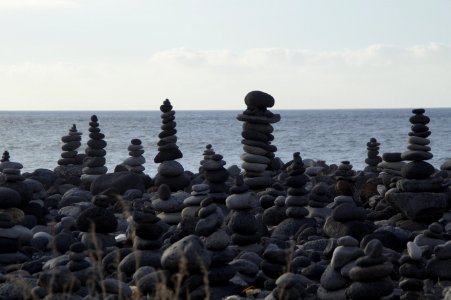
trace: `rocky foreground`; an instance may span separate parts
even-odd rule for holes
[[[369,137],[367,167],[357,172],[349,161],[328,165],[323,161],[303,160],[299,152],[293,154],[293,160],[284,164],[277,156],[277,132],[273,132],[272,124],[279,122],[282,117],[269,111],[275,100],[266,93],[255,91],[245,97],[246,110],[236,118],[243,123],[241,166],[229,166],[211,145],[207,145],[197,173],[187,171],[176,161],[184,155],[177,145],[175,112],[168,99],[160,106],[162,123],[155,163],[159,164],[157,173],[152,179],[145,171],[146,159],[141,141],[133,138],[128,146],[129,157],[110,174],[105,166],[106,142],[97,117],[91,116],[88,141],[83,155],[77,152],[81,142],[81,134],[74,124],[63,138],[62,155],[55,170],[38,169],[31,173],[21,173],[22,165],[12,160],[6,150],[0,162],[0,299],[288,299],[451,299],[451,189],[451,161],[445,162],[439,170],[427,162],[431,157],[429,121],[424,109],[413,109],[407,148],[404,152],[379,154],[380,142]]]

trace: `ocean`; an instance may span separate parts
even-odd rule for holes
[[[54,169],[61,154],[62,138],[74,123],[82,134],[82,146],[78,149],[78,153],[83,153],[89,138],[88,131],[90,118],[93,113],[98,116],[101,132],[106,135],[107,166],[110,172],[128,156],[127,148],[132,138],[139,138],[143,142],[146,172],[152,176],[156,174],[157,166],[153,161],[157,151],[157,145],[161,122],[160,111],[66,111],[62,112],[48,111],[44,112],[4,111],[0,113],[0,151],[9,150],[12,160],[24,164],[23,172],[30,172],[38,168]],[[344,160],[349,160],[356,170],[361,170],[365,167],[366,151],[366,144],[372,136],[381,143],[380,155],[385,152],[401,152],[405,150],[410,129],[409,118],[412,114],[410,109],[376,109],[364,110],[351,110],[272,110],[281,115],[281,122],[273,124],[275,140],[271,142],[279,148],[276,155],[286,162],[292,158],[293,152],[300,152],[303,158],[324,160],[329,164],[338,164]],[[184,156],[179,160],[187,171],[197,172],[206,144],[212,144],[216,153],[223,155],[227,167],[235,164],[240,165],[242,123],[235,118],[242,111],[177,111],[175,106],[177,127],[178,145]],[[426,113],[431,119],[429,127],[432,132],[430,137],[432,150],[434,157],[430,162],[437,168],[447,159],[451,158],[451,108],[444,109],[426,109]]]

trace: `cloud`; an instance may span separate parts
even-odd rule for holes
[[[157,109],[162,99],[169,97],[179,109],[240,109],[243,105],[243,97],[249,90],[260,89],[275,95],[277,108],[360,108],[383,107],[431,107],[450,106],[451,88],[448,81],[451,76],[451,46],[432,43],[404,48],[391,45],[376,44],[362,49],[348,49],[332,51],[314,51],[306,49],[258,48],[235,52],[226,49],[214,50],[199,50],[183,48],[165,50],[155,53],[145,62],[73,63],[68,62],[48,63],[23,63],[11,65],[0,65],[0,81],[3,87],[0,91],[0,98],[4,109],[22,104],[29,108],[37,106],[42,109]]]
[[[76,0],[0,0],[0,11],[7,10],[14,10],[35,9],[39,9],[58,8],[76,5]]]

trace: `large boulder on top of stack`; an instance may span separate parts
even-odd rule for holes
[[[267,170],[275,156],[274,154],[278,149],[270,143],[275,137],[271,134],[273,130],[272,124],[280,121],[280,115],[273,113],[267,109],[274,105],[274,98],[269,94],[259,91],[252,91],[246,95],[245,102],[247,109],[241,114],[237,115],[238,120],[244,122],[242,134],[243,139],[242,141],[244,153],[241,157],[243,162],[242,167],[245,171],[245,182],[251,189],[262,189],[271,186],[273,182],[272,172]]]
[[[410,118],[411,126],[411,132],[409,132],[408,146],[406,151],[401,154],[401,158],[410,162],[404,165],[401,170],[401,174],[403,178],[396,183],[396,191],[387,194],[387,200],[394,208],[398,210],[407,218],[413,221],[425,223],[438,220],[446,209],[447,197],[443,192],[444,187],[443,184],[444,180],[442,176],[433,176],[435,172],[435,168],[428,162],[433,156],[428,145],[430,144],[429,137],[431,133],[427,125],[431,119],[424,115],[425,109],[415,109],[411,111],[415,114]]]
[[[159,135],[160,140],[158,143],[158,153],[154,159],[155,163],[161,163],[158,168],[158,173],[154,180],[154,184],[157,186],[164,184],[168,185],[172,191],[182,190],[189,184],[190,178],[185,174],[183,166],[175,160],[183,157],[183,155],[176,144],[177,140],[176,131],[175,113],[172,109],[173,107],[167,98],[160,107],[162,114],[161,116],[162,120],[161,132]]]
[[[105,140],[104,142],[105,135],[99,131],[101,131],[99,127],[98,118],[96,115],[92,115],[89,130],[90,134],[89,135],[90,139],[87,143],[87,147],[85,151],[86,155],[83,162],[83,167],[82,171],[83,175],[81,177],[82,182],[87,187],[99,176],[107,173],[107,168],[105,165],[106,161],[105,158],[106,152],[104,148],[108,145]]]

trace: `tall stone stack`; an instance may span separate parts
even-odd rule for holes
[[[58,161],[58,166],[54,170],[58,177],[64,179],[67,183],[71,183],[76,185],[80,185],[80,178],[82,174],[83,162],[85,155],[83,154],[79,154],[77,150],[81,144],[81,137],[82,133],[78,131],[74,123],[67,134],[60,139],[64,144],[62,147],[62,151],[61,157]]]
[[[290,166],[288,166],[287,171],[288,176],[285,183],[288,188],[288,196],[285,201],[286,207],[286,213],[287,219],[279,224],[272,234],[272,238],[285,241],[286,240],[294,237],[299,228],[305,224],[307,226],[315,226],[316,223],[313,219],[307,218],[309,212],[306,207],[309,201],[308,195],[309,191],[304,187],[309,181],[309,177],[305,173],[305,168],[299,152],[293,153],[293,160]]]
[[[223,156],[218,154],[213,154],[210,160],[205,160],[202,166],[203,174],[205,179],[204,183],[209,185],[210,195],[218,204],[224,204],[228,193],[228,188],[226,182],[229,176],[229,172],[223,166],[227,163],[223,160]]]
[[[366,172],[374,173],[378,173],[378,167],[377,169],[378,164],[382,162],[382,159],[380,155],[379,157],[379,149],[380,144],[375,138],[371,138],[369,142],[367,144],[367,159],[364,161],[367,165],[364,170]]]
[[[9,182],[25,181],[23,180],[25,179],[21,174],[21,169],[23,169],[23,165],[21,163],[15,162],[10,161],[10,156],[8,151],[5,151],[3,154],[0,165],[0,173],[3,173],[4,181]]]
[[[237,115],[238,120],[244,122],[242,134],[243,139],[242,141],[244,153],[241,156],[242,162],[242,167],[245,171],[244,176],[245,183],[252,189],[263,189],[272,185],[273,182],[272,173],[268,168],[275,156],[274,154],[278,149],[270,143],[275,137],[271,134],[273,131],[273,126],[271,125],[280,121],[280,114],[273,114],[268,108],[273,107],[275,100],[271,95],[260,91],[252,91],[246,95],[245,102],[247,109],[241,114]]]
[[[161,127],[162,131],[159,135],[158,149],[158,153],[154,159],[154,163],[160,163],[157,174],[154,180],[154,185],[159,186],[162,184],[167,184],[172,191],[183,190],[189,183],[189,178],[184,172],[184,167],[175,160],[184,157],[176,143],[177,141],[176,131],[175,113],[172,109],[173,107],[167,98],[160,107],[162,123]]]
[[[160,111],[162,112],[161,119],[162,119],[161,132],[159,135],[160,140],[158,143],[158,153],[154,159],[154,163],[161,163],[165,161],[174,160],[184,157],[176,144],[177,140],[176,132],[177,133],[176,127],[175,116],[175,111],[172,111],[173,107],[167,98],[160,107]]]
[[[83,166],[81,180],[85,187],[89,187],[92,182],[99,176],[107,173],[107,168],[105,165],[106,161],[105,158],[106,152],[104,148],[108,145],[105,140],[104,142],[105,135],[99,131],[101,131],[99,127],[98,118],[96,115],[92,115],[89,130],[90,134],[89,135],[90,139],[87,143],[87,147],[85,151],[86,155],[83,162]]]
[[[67,135],[62,137],[61,140],[64,144],[62,147],[61,159],[58,160],[58,165],[62,166],[73,165],[80,165],[83,163],[82,156],[78,155],[77,149],[81,146],[81,137],[82,133],[78,131],[75,124],[73,124],[69,131]]]
[[[230,190],[231,195],[227,197],[226,202],[227,209],[230,209],[229,217],[226,223],[231,233],[231,243],[240,246],[245,246],[258,243],[260,240],[260,236],[258,232],[258,222],[254,215],[253,211],[257,205],[258,201],[254,193],[250,192],[248,186],[244,183],[242,176],[235,177],[235,185]]]
[[[447,197],[443,192],[443,185],[444,179],[440,176],[433,176],[435,172],[435,168],[426,161],[433,157],[429,147],[430,141],[428,138],[431,133],[427,125],[430,120],[425,114],[425,109],[416,109],[412,110],[414,115],[409,119],[412,125],[409,134],[409,144],[406,151],[401,154],[402,159],[410,162],[404,165],[401,170],[402,179],[397,181],[396,186],[397,190],[387,195],[387,201],[407,218],[413,221],[424,223],[428,223],[439,220],[446,208]]]

